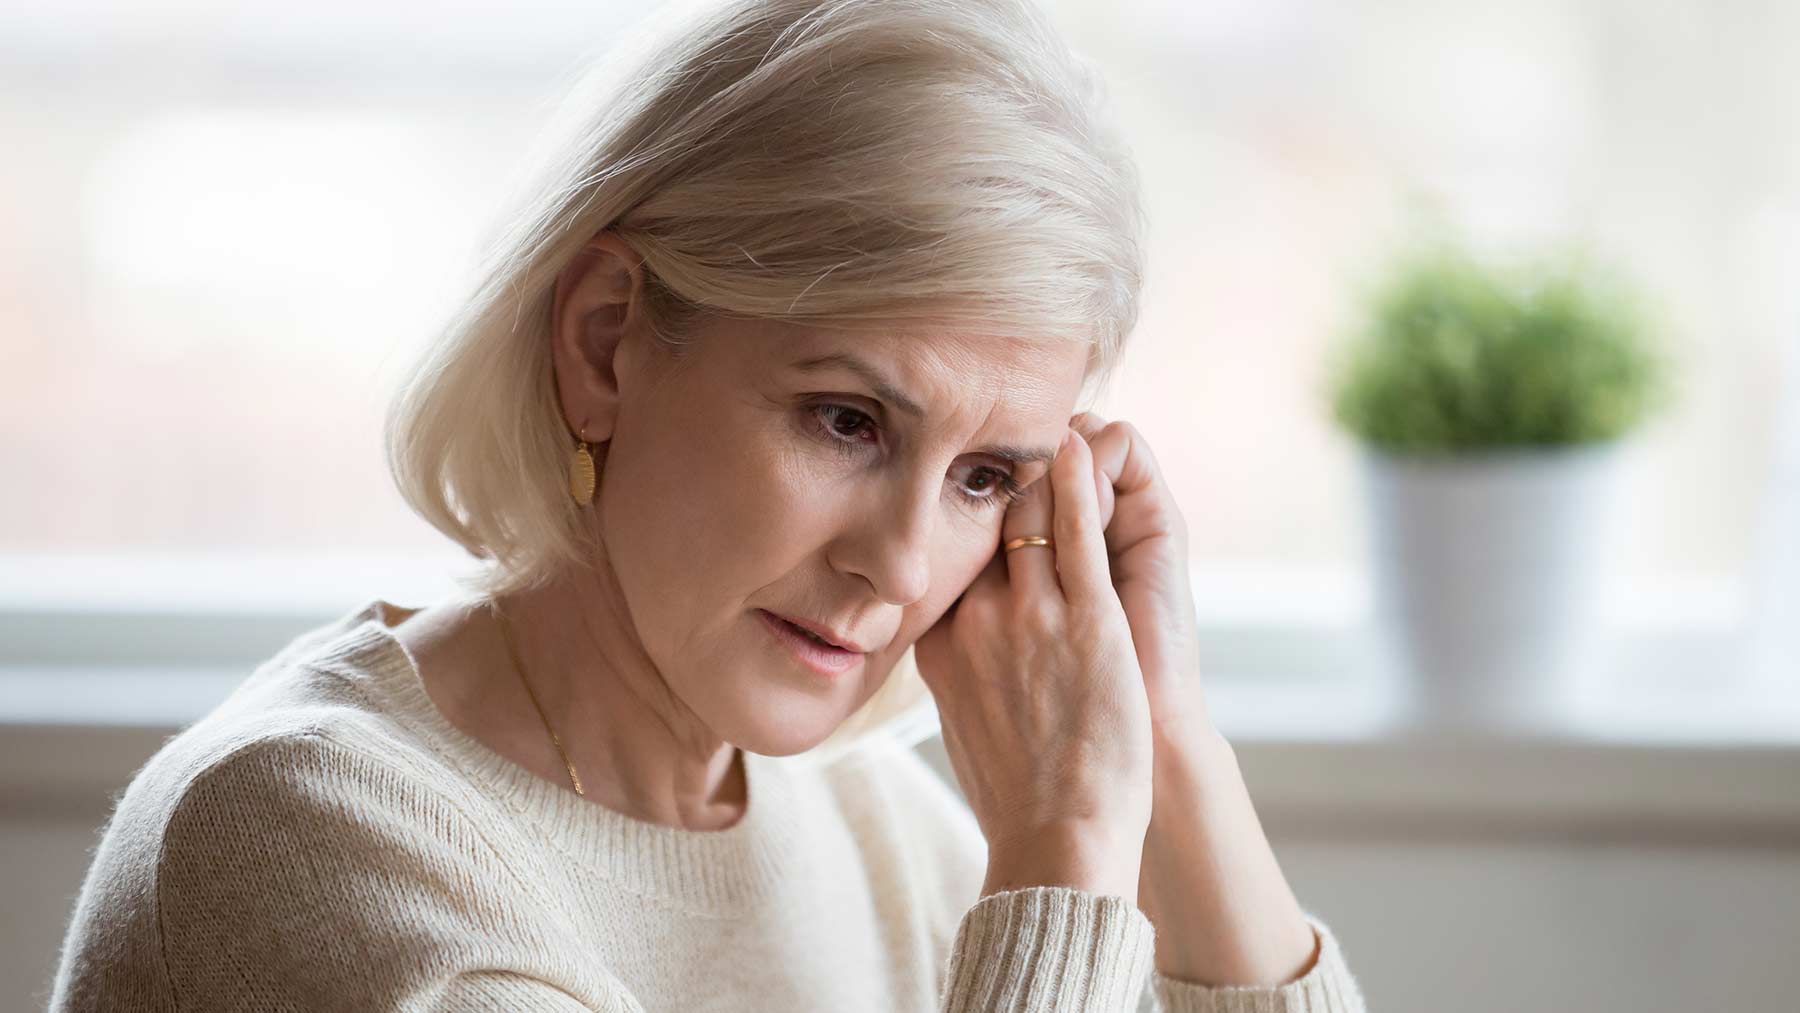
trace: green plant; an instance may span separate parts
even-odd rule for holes
[[[1638,300],[1621,286],[1572,258],[1541,258],[1525,265],[1505,267],[1482,262],[1463,251],[1442,243],[1399,255],[1376,288],[1358,333],[1340,346],[1330,370],[1336,421],[1365,442],[1395,454],[1419,454],[1602,441],[1623,435],[1667,401],[1666,368],[1662,355],[1651,347]]]

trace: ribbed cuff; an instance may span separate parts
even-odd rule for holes
[[[1343,957],[1338,941],[1326,924],[1307,912],[1306,917],[1317,938],[1320,953],[1313,967],[1301,977],[1285,984],[1264,986],[1209,986],[1153,974],[1152,987],[1165,1013],[1365,1013],[1365,1000]]]
[[[1065,886],[1035,886],[983,896],[961,919],[952,947],[941,1009],[944,1013],[1056,1013],[1082,1011],[1134,1012],[1154,961],[1154,927],[1132,901],[1116,895],[1101,895]]]

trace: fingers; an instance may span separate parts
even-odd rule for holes
[[[1112,592],[1110,572],[1093,476],[1095,465],[1085,438],[1071,431],[1052,466],[1049,479],[1053,492],[1053,521],[1055,533],[1056,565],[1065,597],[1073,604],[1092,603],[1102,589]]]
[[[1049,547],[1023,546],[1009,552],[1004,551],[1004,545],[1014,538],[1029,535],[1042,535],[1054,539],[1053,521],[1054,503],[1048,477],[1033,483],[1022,498],[1008,509],[1003,520],[1001,542],[1007,576],[1015,595],[1051,592],[1060,593],[1054,549]],[[1064,447],[1068,446],[1067,439],[1073,433],[1066,433]],[[1059,450],[1059,458],[1066,452]]]
[[[1106,541],[1111,551],[1120,552],[1139,539],[1165,527],[1180,527],[1181,522],[1148,442],[1134,426],[1124,421],[1108,421],[1090,412],[1076,416],[1071,424],[1087,435],[1099,479],[1107,489],[1100,494]],[[1120,501],[1132,504],[1133,528],[1112,524],[1112,515]]]
[[[1086,411],[1073,416],[1069,425],[1091,442],[1105,426],[1109,425],[1109,420],[1091,411]]]
[[[1071,418],[1071,426],[1089,442],[1090,452],[1095,457],[1095,479],[1099,518],[1102,530],[1110,530],[1115,507],[1116,495],[1112,476],[1116,474],[1116,470],[1109,471],[1108,446],[1112,443],[1110,439],[1097,444],[1102,434],[1115,427],[1109,420],[1092,412],[1083,412]]]
[[[1079,430],[1086,435],[1095,460],[1100,470],[1116,488],[1119,495],[1124,496],[1143,490],[1157,483],[1160,478],[1160,471],[1147,442],[1130,423],[1122,421],[1110,422],[1085,412]]]

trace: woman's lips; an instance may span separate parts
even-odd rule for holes
[[[795,626],[767,611],[759,609],[758,614],[764,624],[775,636],[798,660],[817,673],[828,676],[840,675],[860,662],[865,655],[813,640]]]

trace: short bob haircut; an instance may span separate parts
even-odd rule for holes
[[[565,264],[599,231],[610,227],[643,258],[647,326],[675,355],[705,317],[750,317],[894,334],[950,327],[964,334],[1029,336],[1088,344],[1087,391],[1105,383],[1137,318],[1143,254],[1136,168],[1110,119],[1102,82],[1031,0],[688,0],[660,8],[575,79],[526,166],[510,213],[486,242],[473,290],[411,372],[388,409],[385,438],[388,461],[400,493],[412,509],[488,567],[463,586],[487,594],[511,593],[592,564],[592,550],[566,476],[575,439],[560,413],[549,333],[554,281]],[[908,715],[914,741],[931,729],[916,727],[929,699],[908,653],[881,689],[820,747],[827,753]]]

